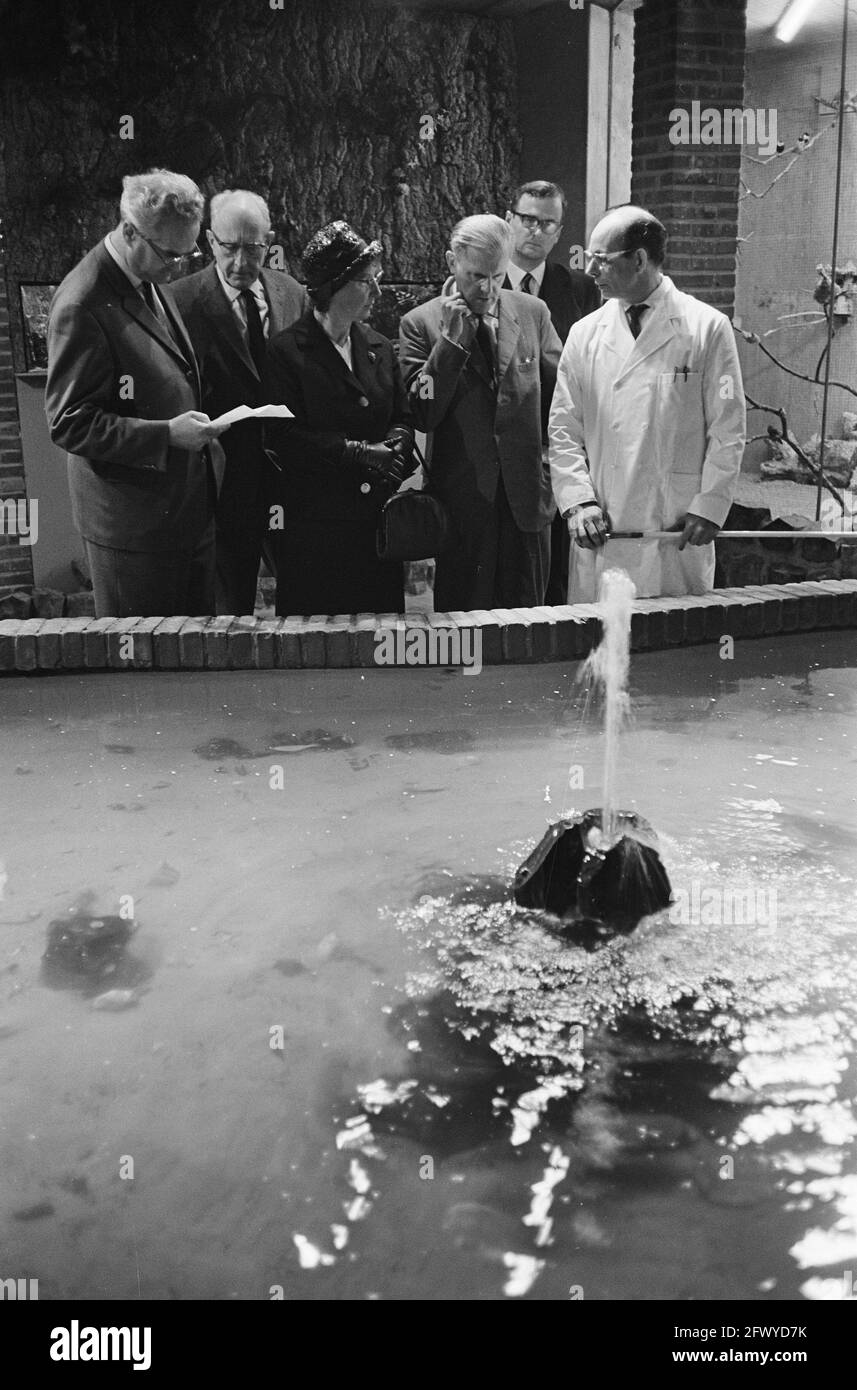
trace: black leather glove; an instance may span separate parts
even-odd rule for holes
[[[368,482],[373,483],[383,482],[397,488],[407,475],[403,470],[401,462],[391,448],[384,443],[371,444],[364,441],[346,441],[344,456],[344,461],[349,462],[357,468]]]
[[[402,479],[410,477],[417,469],[419,465],[414,458],[415,439],[413,430],[405,426],[395,426],[388,432],[385,443],[392,448],[399,463],[399,470]]]

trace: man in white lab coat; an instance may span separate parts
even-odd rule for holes
[[[572,541],[568,602],[592,602],[597,598],[600,575],[605,568],[623,568],[635,582],[638,596],[700,594],[712,588],[715,562],[713,540],[729,512],[745,443],[746,417],[740,368],[731,325],[723,313],[680,291],[662,271],[666,244],[666,228],[647,210],[629,205],[609,210],[591,233],[587,270],[601,288],[602,307],[573,325],[562,353],[549,421],[551,479],[558,507],[566,519]],[[651,532],[680,531],[678,540],[608,539],[616,531]]]

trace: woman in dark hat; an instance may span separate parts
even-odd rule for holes
[[[417,466],[412,461],[414,439],[408,398],[390,342],[365,323],[378,294],[380,242],[366,243],[345,221],[334,221],[317,232],[303,252],[304,274],[312,306],[298,322],[273,337],[268,346],[269,400],[287,405],[296,419],[275,424],[268,437],[280,467],[279,498],[284,510],[284,528],[271,531],[277,571],[277,615],[404,611],[403,564],[379,561],[374,546],[380,508]]]

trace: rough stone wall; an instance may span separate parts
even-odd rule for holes
[[[449,227],[464,213],[502,208],[506,188],[518,178],[517,88],[514,44],[510,21],[368,6],[355,0],[284,0],[280,10],[266,0],[122,0],[64,0],[60,5],[22,0],[2,7],[7,53],[0,122],[8,194],[7,235],[10,296],[20,280],[57,281],[115,221],[122,174],[161,164],[190,174],[208,194],[230,185],[254,188],[270,201],[277,238],[292,269],[312,231],[335,216],[346,217],[365,235],[379,235],[385,246],[385,275],[391,280],[429,285],[443,275],[442,254]],[[121,117],[134,117],[134,139],[120,139]],[[13,325],[16,366],[23,367],[20,325]]]

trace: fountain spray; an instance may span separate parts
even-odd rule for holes
[[[616,777],[620,734],[629,712],[627,685],[629,668],[631,615],[636,589],[628,574],[622,569],[608,569],[602,576],[599,594],[603,632],[602,641],[586,660],[584,670],[603,692],[605,714],[604,729],[603,797],[601,832],[603,849],[613,845],[616,833]]]
[[[632,607],[636,588],[623,570],[607,570],[602,577],[600,593],[603,639],[584,667],[605,694],[603,806],[571,818],[563,817],[552,824],[515,876],[512,892],[517,905],[545,910],[561,918],[567,935],[589,948],[604,936],[633,930],[642,917],[670,906],[671,887],[657,851],[657,838],[651,826],[639,815],[616,809],[619,735],[629,712],[628,680]]]

